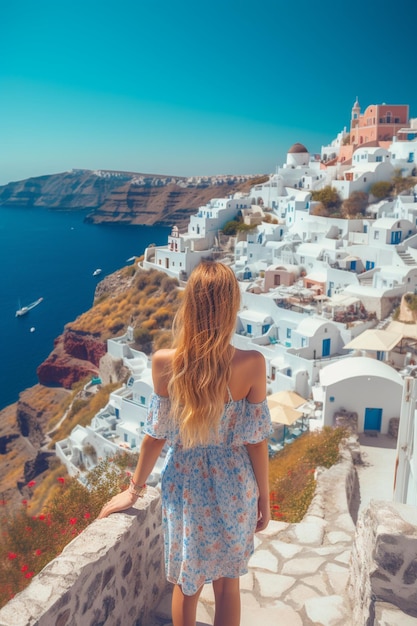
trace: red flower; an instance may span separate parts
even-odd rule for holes
[[[73,525],[77,523],[77,518],[73,517],[74,518],[70,518],[69,522],[72,526]]]
[[[84,514],[84,519],[90,519],[91,515],[91,514],[87,512],[87,513]]]
[[[38,517],[38,519],[42,521],[46,519],[46,516],[44,514],[40,514]]]
[[[34,572],[28,572],[25,574],[25,578],[29,579],[30,578],[34,575]]]
[[[8,554],[8,558],[9,560],[13,560],[17,558],[17,554],[13,552],[9,552]]]
[[[32,530],[32,528],[28,526],[26,527],[25,528],[26,532],[30,533]]]
[[[27,487],[29,487],[30,488],[35,486],[36,485],[36,481],[34,480],[30,480],[32,481],[28,482]]]
[[[0,505],[4,506],[5,504],[6,506],[6,500],[2,499],[1,501],[0,499]]]
[[[25,572],[29,569],[28,565],[23,565],[21,568],[21,572]]]
[[[22,503],[25,507],[28,503],[29,502],[25,499],[24,500],[23,498]]]
[[[35,555],[38,556],[42,554],[42,551],[40,549],[36,549],[38,550],[35,550]]]
[[[65,482],[65,478],[63,477],[58,477],[57,480],[59,483],[64,484]]]

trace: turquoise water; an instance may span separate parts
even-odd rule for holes
[[[37,383],[36,368],[46,358],[53,348],[54,339],[63,332],[63,326],[91,307],[96,283],[105,276],[126,265],[126,260],[134,255],[139,256],[150,242],[159,245],[166,244],[169,229],[142,226],[93,225],[84,223],[85,211],[70,212],[0,207],[0,400],[0,409],[17,400],[20,391]],[[14,312],[21,306],[27,305],[41,297],[45,300],[25,316],[16,318]],[[103,271],[99,277],[93,277],[93,271],[100,267]]]

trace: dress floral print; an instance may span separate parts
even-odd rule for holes
[[[247,563],[253,551],[253,537],[257,521],[257,509],[258,489],[249,456],[245,444],[259,442],[269,436],[271,428],[270,416],[266,400],[260,403],[253,404],[244,399],[237,401],[230,400],[225,406],[218,433],[208,445],[185,449],[181,446],[177,432],[170,417],[170,399],[152,393],[145,432],[153,437],[167,439],[169,447],[162,475],[162,500],[165,541],[165,562],[167,578],[171,582],[179,584],[186,595],[192,595],[205,583],[224,577],[237,577],[247,572]]]

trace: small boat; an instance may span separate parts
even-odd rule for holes
[[[133,262],[136,258],[137,257],[133,256],[131,257],[127,259],[126,258],[126,263]]]
[[[31,333],[35,332],[36,328],[35,330],[35,327],[31,327],[30,330]]]
[[[20,307],[16,312],[16,317],[18,317],[22,316],[26,314],[32,309],[36,307],[38,305],[43,301],[43,297],[42,297],[37,300],[26,306]]]
[[[101,274],[102,273],[102,269],[98,268],[93,272],[93,276],[97,276]]]

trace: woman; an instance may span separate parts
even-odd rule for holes
[[[215,595],[215,626],[238,626],[240,622],[239,576],[247,572],[247,562],[253,551],[253,533],[265,529],[270,519],[268,477],[268,453],[267,438],[270,433],[270,418],[266,402],[266,379],[264,358],[259,352],[237,350],[230,345],[240,304],[240,289],[233,271],[220,263],[202,262],[192,273],[185,288],[183,301],[174,322],[175,348],[156,351],[152,361],[154,393],[151,398],[146,429],[137,466],[129,489],[112,498],[103,508],[99,517],[128,508],[145,492],[145,483],[166,441],[170,445],[162,477],[162,499],[165,542],[165,556],[167,579],[173,583],[172,616],[174,626],[195,626],[198,598],[204,583],[212,581]]]

